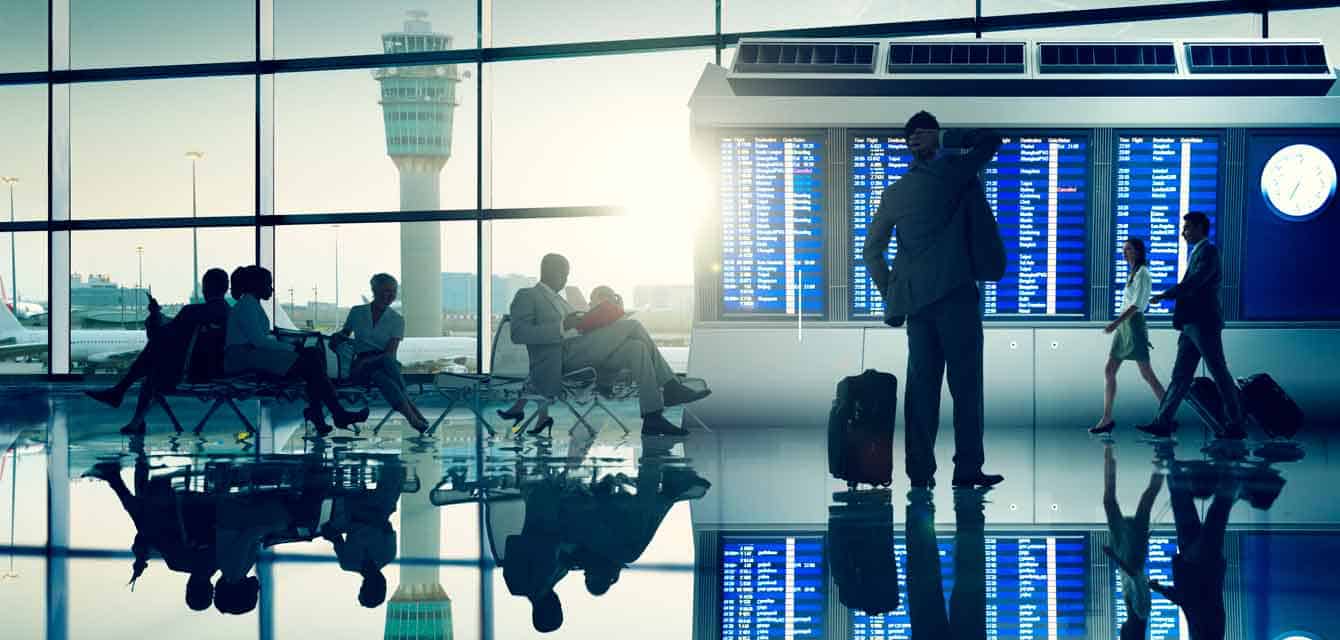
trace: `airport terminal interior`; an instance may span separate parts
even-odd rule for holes
[[[364,638],[490,640],[495,638],[1109,640],[1340,640],[1340,518],[1334,450],[1340,443],[1340,204],[1340,1],[1330,0],[117,0],[0,0],[0,638]]]

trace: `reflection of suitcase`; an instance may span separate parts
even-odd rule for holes
[[[828,449],[830,474],[852,486],[861,483],[883,486],[892,483],[892,439],[895,425],[897,401],[897,377],[870,369],[858,375],[844,378],[837,386],[837,393],[829,416]]]
[[[1293,438],[1302,427],[1303,413],[1298,406],[1273,379],[1269,374],[1261,373],[1238,380],[1244,411],[1254,419],[1270,437]]]
[[[1186,397],[1187,402],[1212,431],[1217,434],[1224,432],[1225,418],[1222,399],[1216,384],[1209,377],[1196,377],[1192,382]]]
[[[856,502],[830,506],[827,543],[829,551],[827,557],[829,572],[837,588],[839,601],[850,609],[873,615],[885,614],[898,609],[901,603],[898,585],[898,562],[894,548],[893,513],[888,492],[881,492],[876,500],[869,503]]]

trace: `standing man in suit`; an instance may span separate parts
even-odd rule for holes
[[[969,224],[994,227],[995,222],[985,201],[978,175],[1003,142],[998,134],[988,130],[941,130],[935,116],[923,111],[914,115],[905,125],[905,134],[914,159],[907,173],[884,191],[863,252],[866,266],[886,305],[886,322],[897,326],[905,316],[909,350],[906,381],[906,470],[913,487],[925,488],[934,485],[934,445],[938,428],[941,387],[947,366],[954,411],[955,447],[953,483],[956,487],[991,486],[1003,481],[1003,476],[983,473],[983,328],[968,232]],[[895,227],[899,250],[891,268],[884,256]],[[937,154],[942,145],[967,149],[963,154]]]
[[[1155,303],[1165,300],[1176,300],[1172,326],[1181,331],[1172,379],[1153,422],[1137,427],[1141,431],[1157,437],[1170,437],[1176,429],[1174,416],[1191,385],[1197,368],[1202,358],[1218,389],[1224,404],[1226,423],[1220,437],[1239,439],[1246,438],[1242,423],[1242,411],[1236,384],[1228,369],[1222,343],[1223,322],[1219,299],[1221,279],[1220,255],[1217,246],[1209,242],[1210,222],[1203,212],[1190,212],[1184,216],[1182,235],[1189,247],[1189,265],[1181,281],[1164,292],[1150,298]]]
[[[556,397],[561,391],[561,380],[563,372],[589,367],[605,370],[631,370],[638,385],[643,435],[686,435],[687,431],[667,420],[663,414],[663,407],[689,403],[706,397],[711,391],[692,389],[680,382],[659,352],[652,338],[639,322],[627,317],[581,335],[575,330],[583,317],[558,292],[563,291],[570,271],[569,261],[560,254],[547,254],[542,258],[540,282],[533,287],[518,291],[510,307],[512,341],[528,346],[530,382],[537,392],[548,397]],[[544,416],[536,422],[544,424]]]

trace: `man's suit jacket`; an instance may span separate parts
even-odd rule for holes
[[[1175,300],[1173,326],[1179,330],[1189,323],[1210,329],[1219,329],[1223,327],[1223,322],[1219,298],[1219,292],[1222,277],[1221,273],[1219,249],[1207,239],[1195,252],[1181,281],[1161,294],[1163,298]]]
[[[916,161],[905,175],[883,191],[878,211],[870,226],[863,254],[868,273],[883,296],[890,314],[912,315],[961,287],[974,282],[972,259],[968,237],[968,215],[991,215],[977,174],[994,156],[1002,141],[999,135],[989,130],[953,131],[945,131],[946,146],[968,147],[967,153],[942,155],[929,162]],[[884,258],[889,241],[896,228],[898,252],[891,267]]]
[[[537,393],[553,397],[560,393],[563,368],[563,313],[541,284],[517,291],[510,307],[511,338],[514,343],[526,345],[529,358],[530,383]]]

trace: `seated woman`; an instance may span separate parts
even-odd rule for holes
[[[586,334],[609,325],[625,316],[622,298],[610,286],[600,285],[591,290],[589,311],[585,312],[575,327],[579,334]],[[554,422],[548,414],[549,401],[542,401],[537,411],[535,426],[531,431],[532,434],[539,434],[550,428]],[[518,424],[524,417],[526,399],[520,398],[507,410],[498,410],[497,414],[504,419],[509,419]]]
[[[373,302],[352,307],[342,329],[332,337],[332,344],[337,344],[352,337],[355,357],[351,367],[351,378],[361,383],[371,382],[377,386],[391,407],[406,417],[410,425],[420,433],[424,433],[430,424],[408,396],[397,357],[397,350],[404,337],[404,318],[389,306],[398,296],[398,281],[390,274],[380,273],[372,277],[370,283],[373,295]]]
[[[239,268],[232,274],[232,294],[237,303],[228,317],[224,357],[224,372],[229,375],[248,372],[254,372],[277,376],[292,376],[301,378],[306,384],[306,394],[309,405],[304,411],[304,417],[313,423],[320,437],[329,434],[332,428],[325,423],[322,405],[329,409],[337,427],[343,428],[365,421],[368,416],[367,408],[353,413],[339,405],[334,387],[326,374],[324,353],[319,349],[287,344],[276,339],[271,333],[269,320],[259,302],[270,299],[273,293],[272,274],[266,269],[253,265]]]

